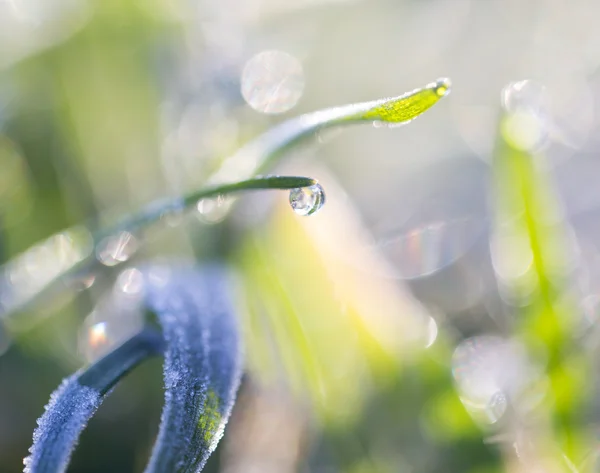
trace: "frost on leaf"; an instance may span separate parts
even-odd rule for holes
[[[163,335],[147,329],[132,338],[100,360],[65,380],[52,395],[45,412],[38,422],[29,456],[24,461],[26,473],[65,472],[71,455],[83,429],[106,395],[119,379],[145,359],[164,350],[165,405],[162,414],[158,437],[146,471],[153,472],[200,471],[221,437],[233,405],[241,375],[241,349],[229,289],[230,279],[226,271],[216,265],[200,271],[196,268],[151,266],[144,270],[144,303],[149,310],[155,313],[163,330]]]

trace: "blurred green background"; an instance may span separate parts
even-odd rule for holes
[[[335,105],[397,95],[445,76],[453,80],[452,94],[415,122],[398,129],[364,126],[324,132],[282,158],[276,172],[317,177],[327,191],[327,204],[317,215],[302,219],[290,210],[285,193],[262,192],[245,195],[230,214],[225,201],[203,201],[191,212],[166,216],[143,238],[126,232],[95,252],[103,267],[78,286],[14,314],[0,316],[0,472],[21,472],[37,417],[60,380],[139,330],[144,320],[136,304],[141,277],[135,266],[146,259],[225,259],[238,270],[240,322],[246,339],[247,371],[226,435],[206,469],[211,472],[540,473],[598,471],[599,384],[594,361],[599,348],[600,263],[599,120],[596,110],[600,97],[600,3],[590,0],[217,0],[0,0],[0,263],[0,315],[91,251],[88,232],[77,224],[101,227],[153,201],[199,189],[224,158],[271,126],[297,114]],[[143,471],[156,434],[162,403],[161,362],[146,363],[121,383],[85,430],[69,472]]]

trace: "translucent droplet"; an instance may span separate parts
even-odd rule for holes
[[[82,291],[88,289],[93,286],[96,280],[96,275],[91,274],[87,274],[83,276],[82,276],[74,281],[73,284],[75,289],[79,291]]]
[[[509,398],[511,407],[522,413],[528,412],[538,404],[545,394],[547,387],[543,380],[541,367],[531,362],[523,345],[516,341],[488,335],[483,335],[463,340],[452,355],[452,372],[461,401],[467,410],[477,422],[486,425],[495,423],[506,413]]]
[[[160,218],[170,227],[173,228],[177,227],[183,223],[185,214],[182,208],[175,210],[168,210],[162,213]]]
[[[548,136],[548,127],[547,94],[544,86],[529,80],[509,83],[502,91],[502,104],[507,114],[501,124],[501,132],[505,140],[515,148],[527,151],[531,151],[541,147],[545,143]]]
[[[543,85],[530,80],[523,80],[509,83],[502,91],[502,104],[505,110],[510,113],[514,113],[525,110],[538,114],[543,113],[545,108],[546,98],[546,90]]]
[[[202,199],[197,202],[197,208],[199,217],[204,223],[213,224],[220,222],[226,217],[231,206],[232,201],[221,194],[216,197],[212,198],[206,198]]]
[[[442,97],[450,93],[451,87],[451,82],[449,78],[439,78],[435,83],[434,90],[436,94],[440,97]]]
[[[133,268],[128,268],[121,273],[117,279],[116,288],[126,294],[132,295],[136,295],[140,293],[142,289],[143,285],[143,276],[140,270]]]
[[[297,188],[290,190],[289,199],[290,204],[295,213],[302,216],[312,215],[322,208],[325,203],[325,194],[321,184],[315,184],[308,187]]]
[[[113,266],[126,261],[134,254],[138,246],[137,241],[133,235],[126,231],[124,231],[114,235],[104,238],[98,245],[96,249],[96,255],[98,260],[103,264],[107,266]]]
[[[489,419],[490,423],[495,423],[503,416],[506,411],[508,403],[505,395],[502,391],[498,391],[492,395],[486,407],[486,413]]]

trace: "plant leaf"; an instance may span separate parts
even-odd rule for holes
[[[9,319],[12,314],[26,309],[40,299],[52,296],[88,276],[97,262],[95,251],[102,245],[104,240],[125,231],[135,232],[156,222],[164,215],[181,211],[194,205],[201,199],[227,194],[255,190],[284,190],[315,185],[317,181],[309,177],[293,176],[259,176],[237,182],[210,186],[181,197],[156,201],[107,229],[92,231],[82,226],[74,227],[52,236],[16,257],[0,269],[0,317]],[[39,261],[42,268],[34,278],[30,276],[28,261],[33,259]]]
[[[225,270],[215,265],[202,271],[192,268],[151,266],[145,270],[145,302],[148,309],[156,314],[163,331],[165,346],[164,380],[165,384],[165,402],[157,440],[146,472],[167,472],[200,471],[220,439],[232,408],[241,377],[241,357],[240,342],[228,288],[230,279]],[[29,473],[64,472],[81,432],[106,395],[119,379],[146,358],[161,351],[162,339],[156,332],[145,330],[90,367],[66,379],[52,396],[35,432],[31,454],[25,461],[25,471]]]
[[[183,210],[202,198],[249,189],[284,188],[303,187],[303,185],[292,184],[292,180],[309,178],[291,178],[286,182],[282,181],[280,186],[274,185],[273,179],[282,179],[278,176],[252,179],[256,175],[267,171],[283,153],[303,139],[325,128],[364,122],[381,122],[393,125],[408,123],[426,111],[449,93],[451,85],[450,80],[445,78],[399,96],[335,107],[309,113],[288,120],[262,134],[225,160],[221,166],[209,179],[210,187],[181,198],[170,199],[153,203],[131,217],[104,231],[94,232],[93,243],[94,249],[103,238],[124,230],[128,231],[144,227],[158,220],[162,215]],[[37,278],[35,287],[16,286],[3,282],[22,259],[27,259],[27,252],[0,269],[0,317],[5,317],[26,307],[45,295],[52,295],[78,279],[85,276],[95,261],[93,252],[86,257],[75,254],[74,261],[44,279]]]
[[[60,386],[52,395],[43,415],[38,421],[38,426],[34,432],[30,454],[24,461],[26,473],[57,472],[65,471],[80,434],[101,403],[104,397],[116,383],[123,376],[145,359],[160,352],[162,348],[162,338],[159,333],[149,330],[144,330],[127,341],[96,363],[64,380]]]
[[[422,88],[411,91],[399,96],[329,108],[305,114],[288,120],[269,130],[244,146],[233,155],[226,159],[218,170],[211,178],[211,182],[229,182],[248,178],[256,174],[263,173],[273,165],[275,160],[292,146],[322,129],[333,127],[366,122],[370,123],[379,122],[391,125],[400,125],[410,122],[433,106],[442,98],[450,92],[451,84],[449,79],[444,78],[429,84]]]
[[[173,271],[166,284],[161,280],[156,282],[149,276],[148,305],[157,315],[163,328],[166,344],[164,373],[165,379],[165,401],[158,438],[146,473],[167,472],[200,471],[220,439],[232,408],[241,376],[241,352],[236,320],[231,306],[228,287],[229,277],[222,268],[214,266],[201,273],[192,269],[164,270]]]

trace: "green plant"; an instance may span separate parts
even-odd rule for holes
[[[240,345],[226,270],[218,263],[198,269],[173,265],[163,268],[171,275],[165,280],[152,279],[157,267],[151,265],[143,271],[144,288],[143,307],[157,317],[161,331],[147,328],[98,361],[66,379],[53,395],[35,433],[31,454],[25,461],[27,472],[57,472],[66,470],[71,453],[84,426],[119,379],[146,358],[164,353],[165,403],[158,437],[147,471],[200,471],[220,438],[232,407],[241,375]],[[276,176],[254,177],[269,168],[282,152],[305,137],[324,128],[362,122],[395,125],[407,123],[428,109],[449,92],[450,81],[443,79],[399,97],[329,109],[304,115],[284,123],[256,139],[224,162],[209,180],[207,188],[181,198],[155,203],[105,230],[74,229],[63,233],[74,241],[81,234],[93,240],[87,251],[77,251],[74,256],[56,267],[52,276],[24,289],[16,284],[10,287],[2,315],[6,317],[77,283],[94,272],[105,249],[115,239],[122,239],[124,234],[134,234],[139,238],[148,227],[166,214],[182,212],[200,200],[249,190],[270,189],[289,189],[292,208],[301,215],[310,215],[324,204],[323,189],[312,178]],[[31,255],[26,253],[7,265],[14,270]],[[129,255],[113,255],[112,265],[126,260]]]

